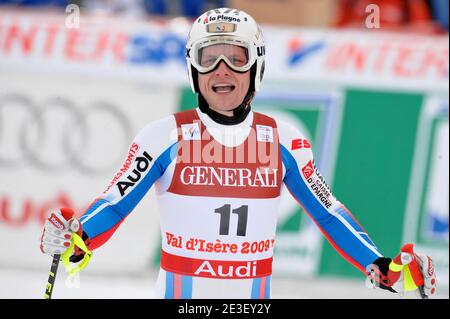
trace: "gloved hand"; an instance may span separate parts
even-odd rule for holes
[[[61,208],[60,211],[52,213],[47,220],[46,220],[41,238],[41,243],[40,247],[42,252],[52,256],[59,255],[67,271],[72,276],[87,266],[93,253],[88,249],[89,239],[85,232],[82,229],[82,225],[78,219],[74,217],[73,210],[66,208]],[[78,263],[77,267],[74,268],[70,266],[70,262]]]
[[[52,213],[45,222],[41,238],[40,248],[43,253],[53,256],[58,254],[60,255],[67,251],[71,244],[73,233],[82,234],[82,227],[80,221],[73,216],[73,211],[68,208],[61,208],[60,210]]]
[[[413,291],[419,288],[422,294],[428,297],[432,295],[436,292],[436,281],[434,265],[432,259],[428,256],[420,254],[414,252],[413,248],[413,244],[409,243],[404,245],[401,249],[401,251],[394,259],[383,257],[377,258],[369,268],[368,277],[373,286],[395,292]]]

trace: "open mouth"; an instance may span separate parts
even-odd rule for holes
[[[230,84],[216,84],[212,86],[213,91],[216,93],[227,93],[232,92],[235,88],[235,86]]]

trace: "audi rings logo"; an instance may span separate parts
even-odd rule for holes
[[[131,137],[131,126],[126,116],[115,105],[102,101],[97,101],[87,105],[78,105],[68,98],[51,98],[39,103],[22,94],[7,94],[0,97],[0,170],[22,167],[28,165],[44,171],[61,172],[74,169],[84,174],[99,174],[108,172],[116,165],[125,151]]]

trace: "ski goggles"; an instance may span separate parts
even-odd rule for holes
[[[256,60],[256,50],[246,42],[240,40],[235,37],[224,37],[212,37],[199,41],[192,46],[192,50],[190,54],[190,59],[191,63],[199,73],[208,73],[215,69],[222,60],[233,70],[237,72],[245,72],[249,70]]]

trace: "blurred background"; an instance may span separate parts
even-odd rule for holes
[[[51,258],[38,250],[42,226],[49,212],[64,206],[72,207],[81,215],[89,203],[106,188],[125,157],[132,138],[147,123],[178,111],[195,107],[198,103],[189,86],[183,49],[192,20],[205,11],[217,7],[232,7],[247,11],[261,25],[266,44],[266,77],[251,107],[275,116],[300,128],[312,142],[316,163],[336,196],[356,217],[385,256],[394,256],[403,243],[414,242],[417,251],[431,255],[436,264],[439,298],[448,298],[449,216],[449,69],[448,0],[178,0],[0,1],[0,298],[43,298]],[[272,290],[273,298],[419,298],[414,294],[398,295],[366,288],[363,275],[336,253],[305,214],[287,194],[283,194],[277,233]],[[153,298],[160,248],[159,217],[152,189],[106,245],[95,251],[91,264],[77,277],[70,280],[61,265],[53,298]]]

